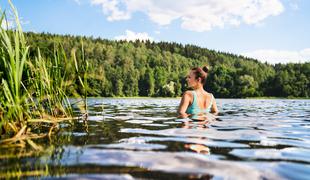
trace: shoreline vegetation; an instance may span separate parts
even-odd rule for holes
[[[87,67],[87,63],[83,63],[84,59],[75,57],[76,49],[72,49],[71,56],[67,56],[61,47],[57,47],[53,48],[53,55],[49,57],[43,57],[40,48],[36,48],[35,54],[30,55],[30,47],[25,37],[20,24],[17,11],[10,0],[9,1],[14,19],[14,28],[9,30],[6,12],[1,9],[0,28],[0,80],[1,78],[0,92],[0,148],[22,147],[21,148],[29,147],[39,151],[44,150],[41,146],[36,144],[33,140],[47,137],[50,139],[59,128],[59,123],[65,121],[73,124],[75,119],[66,92],[73,82],[72,74],[68,74],[64,69],[67,68],[65,62],[69,59],[74,62],[75,73],[74,77],[83,89],[82,96],[72,90],[76,97],[82,98],[79,107],[81,107],[81,112],[86,112],[87,106],[86,107],[87,85],[86,79]],[[83,53],[83,47],[80,52]]]

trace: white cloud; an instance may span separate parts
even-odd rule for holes
[[[101,5],[103,11],[109,21],[130,19],[132,14],[136,12],[141,12],[145,14],[154,22],[160,25],[168,25],[173,21],[178,19],[181,20],[181,26],[186,29],[199,32],[211,30],[216,27],[223,27],[226,25],[238,26],[243,23],[248,24],[256,24],[261,22],[268,17],[278,15],[284,11],[284,7],[280,0],[207,0],[149,0],[91,0],[91,4],[96,5]]]
[[[124,35],[116,36],[115,39],[118,40],[123,40],[132,41],[139,40],[143,41],[147,40],[154,41],[154,39],[148,35],[148,33],[143,32],[139,33],[138,31],[138,33],[128,30],[126,30],[126,34]]]
[[[257,50],[250,52],[242,53],[242,55],[253,58],[257,59],[263,62],[267,62],[272,64],[281,63],[287,63],[292,62],[297,63],[310,62],[310,48],[307,48],[299,51],[295,51],[275,50],[266,50],[268,49]]]
[[[121,0],[91,0],[91,4],[94,5],[101,5],[102,9],[104,14],[109,15],[107,18],[107,20],[111,21],[120,20],[126,20],[131,18],[131,14],[130,12],[121,10],[119,7],[123,1]]]
[[[79,5],[81,5],[81,1],[79,0],[74,0],[74,2],[75,2]]]

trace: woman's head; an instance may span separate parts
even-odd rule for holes
[[[192,68],[189,74],[186,79],[188,84],[190,87],[194,87],[194,88],[198,85],[200,85],[198,84],[204,85],[205,82],[208,74],[209,68],[206,66],[202,67],[203,68],[198,67]]]

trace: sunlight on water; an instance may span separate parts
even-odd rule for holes
[[[207,179],[212,178],[251,179],[310,179],[310,100],[250,100],[218,99],[218,105],[221,112],[219,116],[215,118],[211,115],[200,117],[181,119],[176,119],[176,110],[180,99],[149,98],[125,99],[101,98],[89,98],[89,116],[87,126],[81,120],[74,125],[63,124],[56,138],[39,142],[41,146],[47,147],[51,151],[33,154],[19,158],[7,158],[3,155],[0,163],[2,172],[10,168],[17,169],[45,169],[47,164],[48,175],[43,175],[47,178],[61,177],[71,179],[79,178],[88,179],[133,179],[137,178],[148,179],[176,179],[198,178]],[[19,162],[29,162],[24,165]],[[5,150],[0,151],[5,154]]]

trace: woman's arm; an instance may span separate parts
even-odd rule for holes
[[[219,113],[215,99],[214,97],[213,100],[213,101],[211,109],[211,113],[212,113],[216,115]]]
[[[178,117],[183,118],[184,118],[188,117],[188,113],[187,115],[186,111],[190,103],[191,97],[191,93],[188,91],[186,91],[183,95],[181,101],[179,105],[178,112]]]

